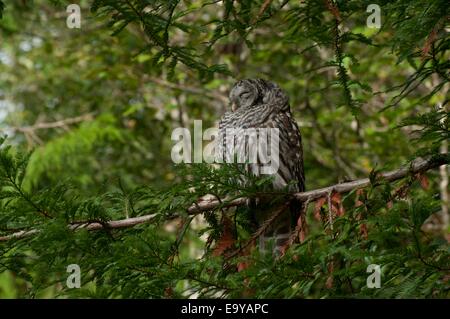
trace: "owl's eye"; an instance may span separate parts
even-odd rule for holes
[[[248,92],[245,92],[241,93],[239,97],[242,98],[247,99],[249,97],[249,93]]]

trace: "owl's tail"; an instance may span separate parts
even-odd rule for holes
[[[259,237],[259,251],[266,254],[271,246],[272,252],[276,257],[282,254],[296,227],[300,215],[303,211],[304,203],[294,200],[280,213],[280,214],[271,224]]]

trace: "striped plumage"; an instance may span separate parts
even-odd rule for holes
[[[234,129],[239,130],[254,128],[279,128],[279,158],[278,169],[274,177],[273,189],[278,190],[284,189],[289,183],[293,182],[289,187],[289,192],[303,192],[305,188],[305,182],[303,166],[303,152],[300,132],[296,123],[291,114],[288,97],[278,85],[262,79],[248,79],[237,82],[229,93],[233,111],[225,113],[219,124],[218,147],[218,154],[222,155],[229,150],[230,141],[227,142],[226,129]],[[293,202],[289,210],[278,218],[273,228],[269,230],[260,240],[260,248],[264,250],[266,239],[276,238],[276,248],[281,247],[295,224],[302,204]],[[254,207],[256,220],[261,224],[270,214],[270,210],[262,213],[262,209]],[[246,164],[247,169],[253,174],[260,175],[259,165],[260,164]]]

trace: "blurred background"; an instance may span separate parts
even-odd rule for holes
[[[120,188],[129,189],[144,185],[160,188],[170,186],[178,180],[170,157],[172,129],[184,126],[192,130],[194,120],[203,120],[203,129],[215,126],[228,106],[228,91],[237,79],[259,77],[278,83],[289,94],[292,111],[303,135],[305,168],[308,190],[352,179],[367,177],[373,169],[394,169],[410,160],[423,145],[414,143],[417,125],[398,126],[406,119],[444,104],[448,98],[448,83],[442,85],[436,72],[415,82],[405,91],[405,82],[415,74],[424,56],[400,56],[404,48],[395,46],[398,36],[395,28],[385,26],[389,21],[382,10],[382,29],[368,28],[364,1],[346,17],[339,29],[342,43],[334,43],[332,24],[333,14],[311,4],[308,19],[297,13],[302,4],[274,1],[264,13],[264,1],[250,1],[251,18],[260,15],[265,17],[245,34],[225,25],[226,36],[218,36],[218,22],[226,16],[227,0],[207,5],[202,1],[180,1],[178,11],[186,10],[186,14],[176,16],[176,21],[186,27],[171,26],[167,33],[170,47],[186,49],[173,56],[161,54],[161,49],[149,40],[145,30],[135,21],[122,25],[111,23],[110,12],[91,10],[92,1],[77,1],[81,8],[81,28],[68,29],[66,7],[71,1],[6,1],[0,25],[0,132],[8,135],[8,142],[23,150],[33,150],[24,183],[28,191],[68,180],[82,194],[91,196]],[[7,270],[0,274],[0,297],[18,297],[26,288],[26,283]],[[429,35],[418,35],[420,42],[398,42],[419,53],[426,49]],[[229,16],[230,21],[246,23],[242,4],[234,4],[241,16]],[[431,187],[439,188],[440,177],[435,171]],[[441,61],[448,60],[448,52],[441,57]],[[217,71],[207,68],[218,65]]]

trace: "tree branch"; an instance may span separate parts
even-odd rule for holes
[[[211,99],[216,100],[220,102],[225,105],[228,105],[229,101],[227,97],[226,96],[219,93],[209,92],[205,90],[192,86],[183,85],[170,82],[157,78],[153,77],[145,77],[145,79],[154,83],[161,86],[172,89],[180,90],[188,93],[200,95],[204,96]]]
[[[411,174],[415,174],[429,170],[450,163],[448,154],[439,154],[428,159],[416,159],[408,166],[388,172],[379,174],[378,177],[387,182],[392,182],[403,178]],[[349,182],[337,184],[322,188],[291,195],[301,201],[314,201],[331,193],[346,193],[356,189],[364,188],[370,185],[369,177]],[[125,228],[152,221],[158,214],[147,215],[102,223],[96,222],[81,222],[73,223],[68,226],[71,230],[85,229],[90,230],[99,230],[104,228],[113,229]],[[197,214],[214,209],[220,206],[225,207],[231,207],[245,205],[248,199],[245,197],[241,197],[227,202],[214,199],[202,201],[194,204],[187,209],[189,214]],[[0,242],[28,237],[40,232],[36,229],[32,229],[27,231],[21,231],[8,235],[0,237]]]
[[[99,230],[105,228],[109,228],[116,229],[130,227],[140,224],[148,222],[152,220],[156,217],[156,214],[147,215],[131,218],[121,220],[111,221],[103,223],[97,222],[80,222],[72,223],[68,226],[70,230],[77,230],[81,229],[94,230]],[[0,242],[9,240],[14,239],[18,239],[27,237],[38,234],[40,231],[37,229],[30,229],[32,230],[25,231],[25,230],[14,233],[10,235],[0,237]]]
[[[20,127],[15,127],[9,128],[10,130],[25,133],[33,132],[40,129],[65,128],[68,124],[69,125],[85,121],[89,121],[93,119],[93,117],[94,113],[88,113],[76,117],[64,119],[53,122],[44,122],[33,124],[35,125]]]

